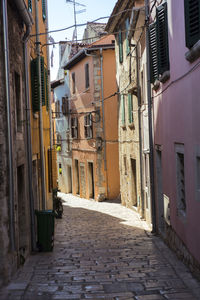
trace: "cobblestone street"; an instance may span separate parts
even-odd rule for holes
[[[105,202],[101,203],[78,198],[71,195],[60,194],[64,201],[64,215],[62,219],[56,220],[56,227],[54,251],[50,253],[39,253],[32,255],[25,265],[21,268],[8,286],[0,292],[0,300],[34,300],[99,299],[113,299],[160,300],[168,299],[173,300],[187,299],[185,300],[200,299],[200,285],[192,276],[188,270],[164,244],[160,238],[151,235],[146,223],[140,220],[137,213],[118,204]]]

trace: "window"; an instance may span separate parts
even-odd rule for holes
[[[158,69],[157,52],[157,45],[156,28],[156,23],[151,23],[149,27],[150,47],[150,55],[151,61],[150,59],[151,69],[151,79],[150,77],[151,83],[154,83],[155,80],[158,79]]]
[[[129,122],[130,124],[133,123],[133,105],[132,98],[132,94],[128,94],[128,110]]]
[[[124,95],[121,95],[121,122],[122,126],[125,126],[125,106],[124,99]]]
[[[128,37],[129,27],[130,23],[129,18],[127,18],[125,23],[126,31],[126,54],[127,56],[130,52],[129,42]]]
[[[121,30],[119,30],[118,37],[119,52],[119,62],[122,63],[123,61],[123,47],[122,34]]]
[[[86,89],[89,88],[89,84],[90,86],[89,81],[89,64],[87,64],[89,63],[85,64],[85,87]]]
[[[184,154],[184,150],[183,145],[176,145],[176,170],[177,188],[177,204],[178,212],[182,214],[186,212],[186,208],[185,189],[185,179]]]
[[[18,132],[22,132],[22,109],[21,96],[21,92],[20,75],[16,72],[14,73],[15,89],[15,93],[16,109],[16,116],[17,126],[17,130]]]
[[[150,47],[151,65],[151,80],[152,84],[158,77],[161,81],[166,81],[169,77],[170,76],[165,77],[165,80],[160,77],[164,74],[163,73],[169,70],[169,60],[168,37],[168,27],[167,8],[167,4],[166,2],[156,8],[156,22],[150,25],[149,28]]]
[[[32,106],[33,112],[36,112],[40,110],[40,87],[39,89],[40,84],[38,68],[39,64],[38,62],[38,58],[36,58],[31,61],[31,82],[32,102]],[[44,61],[44,57],[41,56],[40,59],[41,80],[41,92],[42,106],[45,106],[46,104],[46,109],[48,110],[49,101],[48,84],[48,73],[46,67],[45,69]]]
[[[57,145],[61,145],[62,139],[60,134],[57,134]]]
[[[56,118],[60,118],[60,102],[58,99],[55,104],[55,111],[56,109],[55,114]]]
[[[67,115],[69,113],[68,104],[68,97],[62,97],[62,111],[63,115]]]
[[[42,13],[43,21],[45,21],[46,17],[46,0],[42,0]]]
[[[186,46],[190,49],[200,38],[200,1],[198,0],[185,0],[185,26],[186,42]]]
[[[40,63],[41,71],[41,92],[42,102],[42,106],[46,105],[45,104],[45,74],[44,61],[44,57],[41,56],[41,65]]]
[[[75,94],[75,74],[73,71],[72,76],[72,93]]]
[[[78,122],[77,117],[72,117],[71,120],[71,134],[72,138],[78,138]]]
[[[92,120],[91,118],[92,116],[93,115],[89,114],[85,116],[84,117],[84,124],[85,138],[92,138],[93,136]]]

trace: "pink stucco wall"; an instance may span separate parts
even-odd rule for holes
[[[188,73],[198,62],[200,65],[200,59],[195,60],[192,64],[185,59],[185,54],[188,50],[185,45],[184,0],[168,0],[168,19],[169,29],[168,33],[169,37],[170,73],[170,78],[166,83],[161,85],[157,92],[153,92],[154,97],[153,101],[154,125],[154,143],[162,146],[162,163],[163,191],[170,199],[171,224],[173,228],[195,258],[200,262],[200,199],[196,199],[196,155],[198,146],[200,150],[200,130],[199,126],[200,122],[200,68],[199,66],[194,70]],[[176,176],[175,143],[179,143],[184,144],[185,182],[185,195],[187,207],[186,213],[186,217],[180,218],[177,213]],[[185,74],[185,77],[175,82],[174,81]]]

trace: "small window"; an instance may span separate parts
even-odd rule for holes
[[[89,64],[87,64],[89,63],[85,64],[85,87],[86,89],[89,88],[89,84],[90,86],[89,81]]]
[[[85,138],[92,138],[93,136],[92,120],[91,117],[92,117],[91,114],[89,114],[85,116],[84,119],[84,124]]]
[[[176,145],[176,170],[177,188],[177,205],[178,211],[180,214],[185,215],[186,209],[185,187],[185,171],[184,152],[184,146],[182,145]]]
[[[17,130],[18,132],[22,132],[22,127],[23,129],[22,122],[22,111],[21,94],[21,84],[20,75],[16,72],[14,73],[15,87],[15,93],[16,109],[16,116],[17,126]]]
[[[65,115],[69,114],[69,109],[67,108],[69,108],[68,104],[69,105],[68,101],[68,97],[62,97],[62,111],[63,115]]]
[[[73,71],[72,76],[72,93],[75,94],[75,74]]]
[[[62,139],[61,140],[61,135],[59,134],[57,134],[57,145],[61,145]]]
[[[120,29],[118,35],[118,39],[119,53],[119,62],[122,63],[123,63],[123,46],[122,33]]]
[[[129,123],[132,124],[134,120],[133,117],[133,105],[132,94],[128,94],[128,111],[129,119]]]
[[[32,11],[32,0],[28,0],[28,9],[31,13]]]
[[[72,138],[78,138],[78,122],[77,117],[72,117],[71,120],[71,134]]]

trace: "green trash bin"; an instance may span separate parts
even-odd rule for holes
[[[37,218],[37,244],[39,251],[46,252],[52,251],[53,250],[54,240],[54,212],[51,210],[44,210],[38,211],[39,210],[35,211]]]

